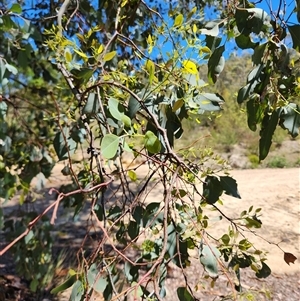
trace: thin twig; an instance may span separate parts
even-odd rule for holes
[[[54,222],[56,218],[56,212],[59,204],[63,198],[80,193],[89,193],[101,187],[105,187],[109,185],[112,181],[113,180],[109,180],[108,182],[98,184],[88,189],[79,189],[72,191],[68,193],[60,193],[55,201],[50,205],[47,208],[28,224],[27,229],[10,243],[0,251],[0,256],[1,256],[5,253],[14,245],[29,233],[30,231],[38,221],[54,207],[55,209],[52,216],[51,220],[51,224],[54,224]],[[51,192],[53,191],[57,191],[54,188],[50,189],[49,194],[53,193]]]

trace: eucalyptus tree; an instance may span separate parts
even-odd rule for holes
[[[0,196],[8,201],[18,192],[21,203],[28,199],[34,177],[42,188],[57,162],[64,161],[63,174],[69,177],[70,183],[59,188],[56,199],[45,211],[22,215],[22,219],[17,221],[1,214],[1,226],[15,231],[17,236],[0,254],[13,247],[18,260],[19,272],[31,281],[31,289],[35,291],[46,282],[44,272],[53,260],[51,253],[53,242],[50,230],[55,227],[57,210],[63,204],[72,210],[74,218],[80,216],[84,208],[88,208],[90,215],[87,221],[87,238],[92,227],[100,233],[92,252],[78,252],[79,269],[70,269],[68,280],[51,291],[55,294],[72,286],[71,300],[90,300],[95,293],[101,293],[106,300],[132,298],[160,300],[165,298],[169,265],[176,265],[184,275],[185,283],[176,290],[179,300],[195,300],[198,290],[191,286],[185,270],[191,264],[191,252],[196,250],[198,260],[213,283],[217,280],[220,271],[225,274],[232,289],[230,295],[235,300],[242,289],[239,269],[251,267],[258,278],[267,277],[271,272],[265,261],[265,254],[260,251],[254,252],[252,243],[240,234],[241,229],[261,228],[260,208],[244,210],[238,221],[225,216],[220,206],[223,192],[240,199],[236,181],[228,174],[228,164],[209,149],[196,149],[194,143],[175,152],[175,141],[186,134],[182,125],[183,120],[195,115],[222,110],[225,101],[221,94],[208,92],[207,87],[216,83],[226,63],[226,51],[233,43],[238,50],[252,50],[253,68],[237,94],[237,102],[246,106],[249,130],[255,131],[260,128],[259,157],[262,161],[268,154],[276,127],[283,127],[293,138],[299,134],[299,108],[300,80],[299,69],[300,25],[289,23],[288,17],[280,13],[285,9],[284,2],[277,12],[268,12],[247,1],[161,1],[127,0],[113,1],[48,1],[3,3],[1,8],[0,31],[2,42],[0,46],[1,83],[0,122]],[[212,210],[218,210],[221,222],[229,229],[217,238],[213,238],[208,228]],[[156,187],[161,192],[154,203],[149,201],[148,194]],[[199,66],[206,63],[208,71],[207,75],[199,74]],[[284,252],[286,263],[296,260],[292,254]],[[83,151],[83,159],[78,162],[74,155]],[[232,280],[230,271],[234,272],[238,280],[238,285]],[[82,250],[88,248],[83,239]],[[37,273],[28,273],[33,266]],[[52,212],[48,220],[46,212]]]

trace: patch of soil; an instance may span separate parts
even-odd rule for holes
[[[300,300],[300,269],[299,260],[300,256],[299,243],[299,168],[281,169],[234,170],[230,173],[237,181],[242,200],[234,199],[228,196],[223,196],[224,204],[221,209],[227,216],[232,217],[238,216],[243,209],[248,209],[251,205],[255,208],[263,208],[260,218],[262,222],[262,228],[255,231],[258,235],[248,232],[244,233],[257,248],[268,252],[268,259],[267,263],[271,268],[273,273],[269,278],[258,280],[252,270],[243,271],[241,275],[244,293],[253,289],[254,300],[270,300],[279,301],[284,300],[293,301]],[[28,289],[28,284],[15,276],[14,265],[8,251],[4,256],[0,257],[0,301],[5,300],[9,301],[54,300],[53,296],[33,296]],[[214,288],[210,288],[210,281],[203,281],[203,270],[198,260],[193,260],[191,265],[187,270],[187,276],[190,280],[191,287],[198,287],[197,298],[204,301],[215,300],[221,300],[221,296],[232,290],[225,275],[221,275],[215,284]],[[184,285],[184,279],[181,271],[174,267],[170,277],[167,281],[167,295],[165,300],[172,301],[177,300],[176,291],[179,286]],[[79,247],[80,241],[85,234],[84,229],[87,216],[84,216],[73,225],[73,230],[66,230],[67,233],[73,232],[64,240],[65,244]],[[59,187],[65,180],[60,171],[63,166],[57,166],[49,183],[49,187]],[[209,233],[219,238],[227,227],[223,222],[215,222],[210,225]],[[288,265],[283,261],[283,251],[292,253],[298,258],[294,264]],[[5,212],[11,212],[18,207],[18,198],[14,199],[3,206]],[[156,201],[161,192],[159,188],[150,192],[147,198],[147,202]],[[41,211],[51,200],[55,200],[55,195],[46,195],[45,199],[39,205]],[[66,214],[60,211],[57,223],[65,224],[67,218],[72,219]],[[3,236],[0,241],[0,250],[4,247]],[[59,300],[68,300],[68,296],[62,295]],[[280,248],[275,244],[279,244]]]

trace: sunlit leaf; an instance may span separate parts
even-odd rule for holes
[[[14,3],[9,10],[13,13],[18,14],[22,13],[22,8],[20,4],[18,3]]]
[[[66,48],[64,54],[66,62],[69,63],[72,61],[72,54],[68,48]]]
[[[198,72],[197,67],[195,63],[189,60],[184,60],[182,64],[183,64],[183,66],[184,70],[191,74],[198,74]]]
[[[113,59],[117,53],[116,51],[111,51],[113,52],[106,53],[103,58],[104,63],[105,62],[109,61]]]
[[[178,27],[182,25],[183,21],[183,16],[184,15],[180,14],[176,16],[174,23],[174,27]]]
[[[137,180],[137,176],[135,172],[133,170],[129,170],[128,173],[129,178],[133,181],[135,182]]]
[[[104,136],[101,142],[101,151],[103,156],[107,159],[112,159],[116,154],[118,150],[119,144],[119,137],[113,134],[108,134]]]
[[[146,70],[148,71],[149,75],[149,81],[150,85],[152,84],[154,77],[155,67],[154,63],[150,60],[147,60],[146,65]]]
[[[159,140],[156,135],[152,132],[151,131],[147,131],[144,137],[144,144],[146,148],[150,153],[155,154],[160,152],[161,148],[161,144]]]
[[[85,53],[80,50],[78,50],[74,48],[73,51],[74,49],[74,53],[75,52],[82,58],[86,60],[88,59],[88,57]]]

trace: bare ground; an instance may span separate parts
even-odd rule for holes
[[[284,169],[233,170],[231,174],[237,181],[242,200],[234,199],[228,196],[223,197],[224,203],[221,210],[230,217],[235,217],[244,209],[248,209],[252,204],[254,208],[262,208],[262,214],[260,218],[263,224],[262,228],[256,231],[259,236],[248,233],[244,233],[257,248],[268,251],[268,259],[267,264],[272,268],[272,275],[266,279],[260,280],[256,279],[254,272],[248,270],[242,273],[242,281],[245,292],[254,289],[254,300],[272,300],[276,301],[285,300],[292,301],[300,300],[300,226],[299,213],[300,209],[299,192],[299,185],[300,181],[298,168]],[[52,296],[40,297],[19,293],[19,297],[14,293],[8,294],[7,290],[17,286],[21,287],[18,291],[26,290],[26,283],[14,276],[13,263],[8,253],[0,258],[0,301],[5,300],[54,300]],[[210,281],[202,281],[203,271],[197,260],[193,260],[191,266],[187,271],[187,275],[191,280],[191,287],[198,286],[197,299],[202,300],[221,300],[221,296],[226,294],[231,290],[224,275],[221,275],[213,289],[209,287]],[[174,267],[170,277],[167,281],[167,295],[166,300],[177,300],[176,293],[177,287],[184,284],[182,273]],[[216,222],[211,225],[209,229],[216,237],[225,231],[224,223]],[[283,261],[283,251],[292,253],[298,258],[294,264],[288,265]],[[56,171],[48,186],[59,186],[64,178]],[[19,200],[15,200],[4,205],[4,210],[10,211],[16,207]],[[152,191],[148,201],[157,200],[160,191]],[[0,250],[4,245],[3,239],[0,241]],[[71,244],[76,242],[73,236]],[[280,249],[275,245],[279,243]],[[63,300],[67,300],[65,295]]]

